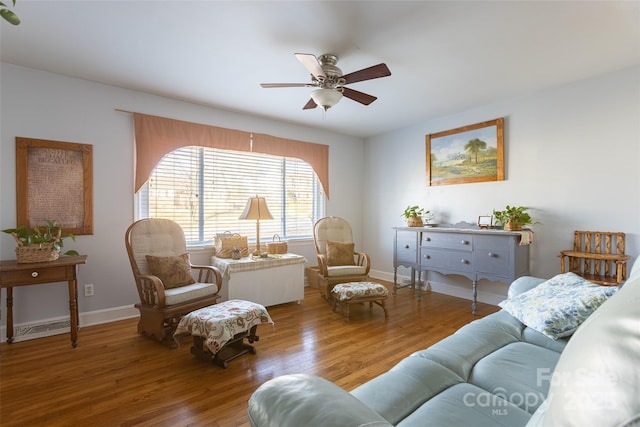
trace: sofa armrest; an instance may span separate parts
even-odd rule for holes
[[[250,397],[248,407],[248,413],[251,426],[256,427],[306,427],[325,426],[356,427],[360,426],[373,427],[390,427],[391,424],[348,392],[334,384],[320,377],[304,374],[294,374],[277,377],[262,384]]]
[[[547,279],[540,278],[531,276],[522,276],[511,283],[508,290],[508,297],[510,298],[516,296],[525,292],[533,288],[546,281]]]

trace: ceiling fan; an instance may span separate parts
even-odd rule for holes
[[[311,74],[311,83],[261,83],[262,88],[303,87],[313,87],[318,88],[311,93],[311,98],[302,109],[312,109],[321,106],[325,111],[338,103],[343,96],[365,105],[371,104],[377,97],[346,87],[344,85],[388,76],[392,75],[386,64],[382,63],[344,75],[336,65],[338,57],[332,54],[324,54],[317,57],[313,54],[295,53],[296,57]]]

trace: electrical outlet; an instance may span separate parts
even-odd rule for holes
[[[92,284],[85,284],[84,287],[84,296],[86,297],[93,296],[94,294],[94,285]]]

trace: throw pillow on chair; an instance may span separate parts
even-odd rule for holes
[[[165,289],[169,289],[183,286],[195,283],[192,276],[190,263],[188,254],[185,253],[179,256],[171,256],[161,257],[146,255],[147,263],[152,274],[159,277],[162,281]]]
[[[354,243],[343,243],[337,242],[327,241],[326,245],[327,261],[327,266],[353,265],[355,264],[354,259]]]

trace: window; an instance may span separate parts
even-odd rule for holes
[[[140,217],[154,217],[171,219],[179,223],[184,229],[188,245],[199,245],[212,244],[214,234],[229,231],[246,235],[255,241],[256,221],[238,220],[249,197],[257,195],[265,198],[274,220],[260,221],[261,238],[266,240],[277,234],[284,239],[311,237],[314,221],[324,215],[324,194],[313,169],[304,161],[292,158],[286,158],[262,154],[190,146],[175,150],[163,158],[153,171],[148,182],[140,191],[138,203]]]

